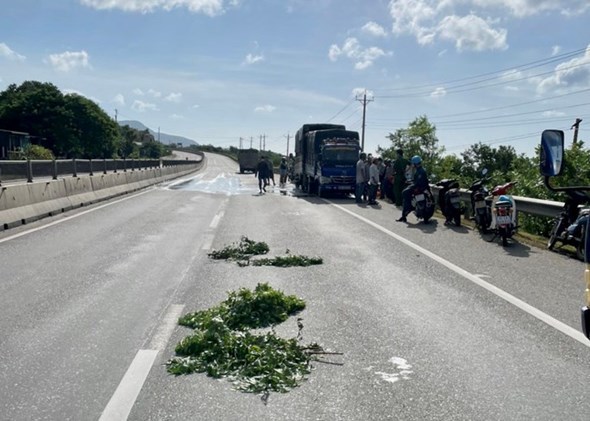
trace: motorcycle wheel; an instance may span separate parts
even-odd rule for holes
[[[478,228],[481,233],[485,234],[488,232],[488,228],[487,230],[488,225],[487,216],[484,214],[482,214],[481,216],[480,214]]]
[[[461,215],[460,213],[456,213],[454,216],[454,222],[457,227],[461,226]]]
[[[581,237],[581,241],[579,243],[576,247],[576,257],[582,261],[585,261],[585,231],[586,230],[582,229]]]
[[[505,231],[503,231],[501,237],[502,235],[502,243],[503,247],[505,247],[509,244],[508,243],[507,239],[508,237]]]
[[[559,237],[565,228],[565,222],[564,218],[559,218],[554,224],[554,225],[550,233],[547,245],[547,249],[552,250],[553,249]]]

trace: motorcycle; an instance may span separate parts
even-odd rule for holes
[[[428,223],[430,218],[432,217],[434,213],[435,205],[434,198],[429,188],[423,191],[416,189],[412,196],[412,207],[416,217],[423,220],[424,223]]]
[[[483,173],[484,177],[473,182],[467,191],[470,191],[471,213],[476,226],[480,232],[485,234],[490,226],[492,218],[491,215],[491,200],[486,201],[489,195],[489,191],[485,185],[490,179],[489,177],[485,177],[488,171],[484,169]]]
[[[570,190],[566,192],[567,196],[561,214],[555,218],[552,229],[549,236],[547,247],[550,251],[553,249],[557,241],[570,245],[576,248],[576,253],[579,258],[583,259],[584,253],[584,236],[587,224],[590,217],[590,209],[581,209],[579,206],[590,203],[590,197],[581,190]]]
[[[517,229],[517,219],[516,205],[512,197],[506,193],[518,182],[513,181],[494,187],[490,195],[485,202],[491,202],[492,214],[490,229],[494,234],[490,242],[495,240],[496,237],[501,237],[503,246],[507,246],[508,242],[508,238],[512,238]]]
[[[438,204],[441,211],[445,217],[445,225],[449,225],[453,221],[457,227],[461,225],[461,216],[463,212],[461,201],[461,195],[459,189],[459,183],[454,179],[444,179],[435,184],[440,188],[438,195]]]

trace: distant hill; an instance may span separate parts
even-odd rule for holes
[[[176,144],[181,143],[185,147],[193,145],[199,145],[196,141],[185,137],[173,135],[168,134],[160,132],[159,135],[159,141],[164,144]],[[132,120],[122,120],[124,121],[119,121],[119,125],[123,126],[127,125],[132,128],[138,130],[142,131],[147,129],[154,137],[158,141],[158,132],[151,129],[146,126],[142,123],[138,121]]]

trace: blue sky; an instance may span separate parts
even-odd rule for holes
[[[351,130],[362,130],[362,95],[367,92],[365,151],[374,152],[378,145],[389,147],[386,135],[424,114],[436,125],[440,145],[457,155],[476,142],[512,146],[520,153],[531,154],[544,128],[566,129],[566,139],[571,142],[571,126],[578,117],[583,119],[579,137],[584,141],[590,133],[590,5],[588,0],[131,0],[4,0],[0,17],[0,91],[29,79],[53,83],[64,92],[77,92],[97,102],[108,114],[121,120],[138,120],[152,129],[224,147],[238,146],[241,136],[245,147],[258,147],[263,134],[267,150],[286,153],[288,140],[302,124],[326,122],[344,124]]]

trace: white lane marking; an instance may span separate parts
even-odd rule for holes
[[[167,312],[153,337],[150,343],[149,349],[145,349],[139,350],[102,414],[99,421],[113,421],[126,420],[130,413],[159,352],[165,348],[181,314],[185,306],[180,304],[176,304],[170,306]]]
[[[224,212],[223,211],[215,215],[212,221],[209,226],[212,229],[218,228],[217,227],[220,221],[223,216]]]
[[[557,330],[586,346],[590,348],[590,342],[583,334],[583,333],[556,319],[501,289],[485,281],[454,264],[401,236],[341,206],[324,199],[328,203],[335,207],[377,229],[389,236],[403,243],[426,256],[439,263],[477,285],[485,289]]]
[[[226,198],[220,205],[217,213],[214,217],[209,226],[212,229],[216,229],[219,223],[223,217],[225,212],[225,209],[229,200],[229,199]]]
[[[131,199],[155,190],[151,188],[149,189],[117,200],[101,205],[92,208],[81,212],[74,215],[68,216],[56,221],[51,222],[39,227],[30,229],[4,238],[0,239],[0,243],[6,242],[28,234],[30,234],[50,227],[84,215],[115,204]]]
[[[181,304],[176,304],[171,306],[165,317],[163,318],[162,322],[153,337],[148,348],[154,350],[162,350],[165,348],[172,333],[177,324],[178,320],[182,313],[185,306]]]
[[[202,250],[209,250],[211,249],[214,238],[214,235],[212,234],[205,234],[204,237],[204,241],[202,246]]]
[[[112,421],[127,420],[128,417],[148,375],[159,351],[157,350],[139,350],[130,366],[98,421]]]

